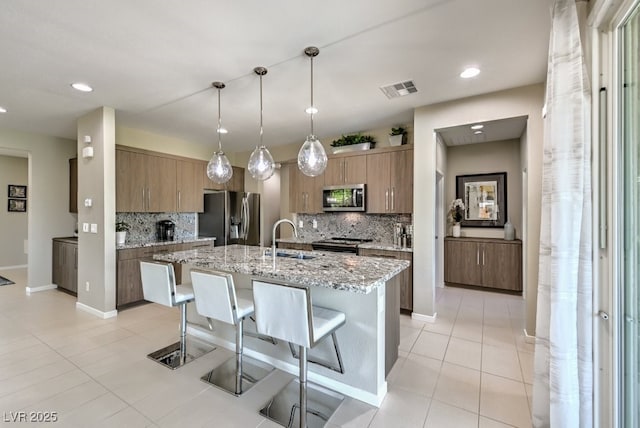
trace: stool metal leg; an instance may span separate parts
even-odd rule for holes
[[[187,318],[187,303],[180,303],[180,334],[179,341],[165,347],[159,350],[147,355],[151,359],[168,368],[174,370],[195,359],[211,351],[216,348],[206,343],[194,340],[190,340],[188,345],[186,340]]]
[[[300,394],[299,398],[300,402],[300,407],[299,428],[307,428],[307,348],[303,346],[300,346],[300,360],[299,365],[300,371],[299,375],[300,389]]]
[[[202,376],[201,380],[237,396],[241,395],[246,392],[255,384],[275,369],[273,366],[243,355],[243,343],[244,319],[239,319],[236,328],[236,334],[235,357],[229,359],[214,369]]]

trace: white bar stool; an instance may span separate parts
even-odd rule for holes
[[[180,340],[148,355],[149,358],[173,370],[214,349],[214,348],[203,343],[190,341],[188,348],[186,338],[186,303],[193,301],[194,297],[192,288],[186,285],[176,285],[174,269],[171,263],[140,261],[140,268],[144,299],[151,302],[170,307],[180,306]]]
[[[226,273],[209,271],[191,270],[191,276],[197,312],[208,319],[210,328],[212,328],[211,318],[235,326],[236,330],[235,358],[231,358],[221,365],[201,377],[202,380],[237,396],[241,395],[272,371],[274,367],[249,357],[243,357],[243,327],[244,319],[254,314],[254,305],[251,290],[247,289],[240,289],[236,290],[232,276]]]
[[[310,288],[301,286],[269,283],[258,280],[252,280],[257,330],[260,334],[272,336],[299,346],[299,388],[296,394],[296,380],[292,381],[267,403],[260,413],[286,427],[298,426],[302,428],[313,427],[323,427],[345,397],[337,393],[314,385],[307,386],[307,350],[313,347],[323,339],[331,335],[346,322],[346,318],[344,313],[312,305]]]

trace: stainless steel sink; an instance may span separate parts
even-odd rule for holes
[[[281,251],[276,251],[276,256],[278,257],[295,258],[293,259],[307,260],[314,259],[316,256],[300,253],[292,253]],[[269,251],[264,254],[267,256],[271,256],[271,252]]]

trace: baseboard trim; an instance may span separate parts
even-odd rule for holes
[[[5,270],[15,269],[26,268],[29,266],[25,264],[25,265],[6,266],[4,266],[0,267],[0,271]]]
[[[105,319],[112,318],[117,316],[117,310],[114,310],[106,312],[101,311],[89,306],[79,302],[76,302],[76,309],[78,309],[96,316],[100,318]]]
[[[526,329],[523,329],[524,338],[525,342],[531,344],[535,344],[535,336],[531,335],[529,335]]]
[[[37,287],[26,287],[25,290],[26,294],[29,295],[33,293],[40,292],[57,288],[57,284],[50,284],[46,285]]]
[[[411,314],[411,318],[415,320],[424,322],[435,323],[437,318],[437,312],[432,315],[425,315],[414,312]]]

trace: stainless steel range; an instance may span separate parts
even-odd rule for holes
[[[329,239],[316,241],[312,242],[313,251],[314,250],[324,251],[341,252],[357,254],[357,245],[359,244],[372,241],[372,239],[361,239],[353,238],[335,237]]]

